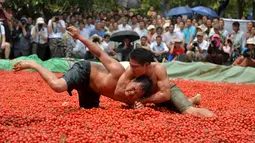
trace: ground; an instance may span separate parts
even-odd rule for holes
[[[15,73],[4,71],[0,71],[1,86],[0,87],[0,142],[94,142],[135,142],[139,143],[144,142],[161,142],[159,143],[179,142],[242,142],[246,143],[255,141],[255,85],[204,82],[179,80],[174,81],[183,91],[189,98],[199,93],[202,95],[202,101],[200,107],[207,108],[216,113],[217,117],[208,118],[189,115],[182,115],[169,111],[164,108],[159,108],[153,107],[140,110],[133,110],[129,109],[123,104],[104,97],[101,98],[101,105],[105,108],[86,110],[82,110],[78,108],[77,92],[71,97],[66,93],[54,93],[44,82],[40,77],[38,73],[24,72]]]

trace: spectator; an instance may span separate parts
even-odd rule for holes
[[[124,39],[122,43],[118,46],[117,47],[115,50],[116,53],[118,53],[117,59],[120,61],[127,61],[129,60],[129,56],[130,52],[134,49],[134,47],[128,38],[127,38],[125,39]]]
[[[151,49],[148,43],[148,38],[145,36],[144,36],[140,39],[140,43],[137,43],[136,48],[143,48],[150,51]]]
[[[156,39],[156,41],[152,43],[150,47],[152,52],[156,55],[156,59],[160,62],[162,62],[165,57],[165,60],[168,56],[169,50],[164,42],[162,42],[162,38],[161,36],[157,36]]]
[[[220,40],[220,36],[217,34],[216,34],[212,36],[212,41],[208,49],[208,53],[206,57],[206,60],[211,63],[222,65],[224,62],[223,54],[221,49],[220,47],[221,45]]]
[[[185,39],[184,30],[185,26],[184,28],[185,25],[183,21],[182,20],[179,24],[179,28],[180,30],[175,33],[178,35],[179,39],[181,39],[183,41],[182,43],[183,47],[185,42],[184,39]]]
[[[131,26],[127,24],[128,20],[128,18],[125,18],[122,23],[122,25],[121,23],[118,27],[119,30],[132,30],[132,27]]]
[[[30,54],[30,36],[31,36],[29,27],[28,26],[28,22],[27,18],[23,17],[22,17],[18,24],[18,25],[14,31],[13,30],[14,47],[14,57],[16,58],[22,56],[29,56]]]
[[[98,22],[96,25],[95,29],[91,31],[90,36],[91,38],[93,35],[97,35],[101,37],[102,38],[103,38],[105,34],[104,30],[102,30],[102,26],[103,27],[101,22]]]
[[[153,36],[155,33],[155,26],[153,25],[151,25],[147,28],[149,32],[147,38],[148,36],[148,42],[151,43],[152,41]]]
[[[119,30],[118,27],[118,23],[116,21],[113,25],[113,30],[114,32]]]
[[[192,19],[187,19],[186,24],[187,24],[187,28],[184,29],[184,33],[185,41],[184,46],[186,52],[187,50],[187,45],[190,45],[194,39],[196,35],[196,28],[192,25],[191,20]]]
[[[197,39],[194,40],[188,47],[187,56],[190,62],[191,61],[205,61],[209,45],[209,41],[208,43],[204,38],[204,33],[202,32],[198,32],[197,35]]]
[[[224,21],[223,19],[220,19],[219,24],[219,32],[220,32],[223,37],[224,35],[225,40],[226,39],[228,35],[228,31],[223,27],[225,26]]]
[[[201,25],[197,27],[197,33],[200,32],[204,33],[203,38],[204,36],[204,40],[208,41],[209,40],[209,36],[206,34],[207,28],[205,25]],[[196,39],[195,38],[195,40],[196,40]]]
[[[227,39],[226,44],[225,42],[225,46],[223,46],[223,55],[224,63],[228,63],[226,62],[230,61],[230,57],[232,56],[232,51],[233,51],[232,47],[233,43],[232,43],[231,39]]]
[[[154,12],[154,7],[152,6],[150,6],[148,13],[147,11],[147,16],[150,17],[151,17],[153,12]]]
[[[66,56],[67,43],[66,41],[62,39],[65,32],[66,32],[65,28],[66,28],[65,22],[61,19],[60,20],[60,15],[61,14],[57,13],[48,21],[48,25],[49,41],[49,45],[50,49],[51,57],[57,57],[61,58]]]
[[[211,19],[207,19],[206,24],[207,29],[206,34],[209,35],[210,35],[210,32],[212,28],[212,23]]]
[[[182,40],[178,39],[177,38],[174,42],[174,44],[172,44],[170,50],[170,54],[168,58],[168,62],[170,62],[176,60],[178,56],[185,53],[185,49],[181,46],[182,42]]]
[[[157,37],[160,36],[162,37],[163,33],[163,28],[162,27],[158,27],[156,28],[156,32],[152,37],[152,41],[150,42],[155,42]]]
[[[255,41],[255,40],[251,38],[249,39],[248,39],[246,43],[246,47],[249,48],[244,52],[243,56],[240,57],[236,60],[235,61],[233,64],[233,66],[249,67],[255,67]]]
[[[104,51],[108,54],[110,54],[111,50],[109,47],[110,37],[110,35],[109,34],[105,34],[103,39],[101,45],[100,45]]]
[[[87,23],[85,27],[85,28],[89,30],[89,35],[91,31],[95,29],[95,26],[93,24],[93,17],[92,16],[88,16],[87,19]]]
[[[252,37],[252,33],[253,23],[252,22],[248,22],[247,25],[246,37],[246,41],[247,40]]]
[[[224,43],[226,39],[225,38],[220,32],[219,29],[219,25],[217,24],[216,23],[213,27],[213,32],[212,32],[214,36],[214,34],[218,34],[220,37],[221,43]],[[210,37],[213,35],[208,36]]]
[[[166,23],[163,25],[164,33],[170,32],[169,31],[170,23]]]
[[[164,41],[169,48],[171,47],[171,44],[172,46],[177,38],[178,40],[178,35],[177,35],[175,31],[174,33],[174,24],[170,24],[169,28],[169,32],[165,33],[165,35],[164,33],[162,37],[163,43]]]
[[[145,24],[143,20],[142,22],[141,20],[140,25],[139,27],[134,29],[135,33],[136,31],[140,37],[147,36],[148,35],[148,31],[149,30],[145,29]]]
[[[207,22],[208,18],[207,16],[203,16],[202,19],[202,21],[203,25],[207,26]]]
[[[6,41],[9,42],[10,42],[11,35],[10,31],[9,27],[10,28],[8,24],[9,23],[7,22],[12,20],[12,11],[10,10],[7,11],[5,7],[5,0],[1,0],[0,3],[0,19],[4,20],[3,21],[3,25],[5,29],[5,33]]]
[[[138,24],[137,16],[133,15],[131,18],[131,21],[129,25],[133,28],[131,29],[135,29],[139,27],[139,22]]]
[[[246,41],[245,40],[245,35],[243,31],[241,31],[239,27],[240,27],[240,23],[239,22],[235,22],[231,25],[233,26],[233,31],[229,36],[230,38],[233,42],[233,46],[234,50],[235,50],[239,49],[239,53],[240,52],[240,48],[244,45]]]
[[[41,17],[37,19],[36,24],[32,29],[31,32],[31,36],[33,40],[34,38],[32,45],[32,54],[37,54],[40,59],[43,60],[45,59],[46,49],[47,51],[46,47],[48,46],[46,46],[48,39],[48,31],[46,27],[45,26],[45,22],[43,18]]]
[[[79,27],[81,35],[86,38],[88,39],[90,36],[90,30],[85,27],[85,25],[84,21],[80,21],[79,23]]]
[[[7,41],[6,43],[5,29],[3,25],[3,22],[1,22],[0,27],[0,41],[1,45],[0,52],[0,57],[1,59],[2,51],[3,51],[5,59],[9,59],[11,47],[9,43]]]
[[[180,29],[180,24],[182,21],[182,16],[177,16],[176,23],[174,26],[175,26],[174,30],[175,28],[175,32],[176,32],[180,31],[181,27]]]

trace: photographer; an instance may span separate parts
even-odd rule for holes
[[[12,19],[12,11],[10,10],[6,10],[5,5],[5,0],[0,0],[0,19],[3,19],[3,25],[5,29],[5,33],[6,41],[9,42],[10,42],[10,37],[11,39],[10,35],[11,36],[9,27],[8,22],[9,21],[13,20]]]
[[[28,27],[28,22],[27,18],[23,17],[22,17],[15,29],[14,29],[12,37],[14,42],[14,57],[16,58],[22,56],[26,56],[30,55],[30,38],[31,34],[30,33],[30,29]]]
[[[191,62],[192,61],[205,61],[207,53],[207,52],[209,45],[209,41],[208,43],[205,39],[204,41],[204,33],[202,32],[198,32],[197,34],[197,38],[189,45],[187,47],[187,54],[186,52],[189,61]]]
[[[64,21],[61,18],[60,14],[58,13],[56,13],[55,16],[54,15],[50,21],[49,19],[48,25],[49,41],[49,45],[52,59],[53,57],[57,57],[61,58],[66,56],[67,42],[63,40],[63,34],[64,34],[66,30],[65,31],[66,26]]]
[[[1,24],[3,24],[1,20],[0,27],[0,42],[1,46],[0,49],[0,53],[4,52],[5,59],[8,59],[10,54],[10,45],[7,41],[6,43],[5,31],[4,26]],[[1,54],[0,57],[1,59]]]
[[[222,50],[222,46],[220,40],[220,36],[218,34],[214,34],[212,37],[210,45],[208,49],[208,55],[206,57],[207,62],[208,62],[221,65],[224,63],[224,57],[223,55],[224,51]]]
[[[31,36],[34,42],[32,44],[32,54],[37,54],[40,59],[43,60],[44,60],[44,57],[46,53],[46,46],[48,38],[48,33],[47,28],[43,25],[45,25],[44,19],[40,17],[40,18],[37,19],[36,24],[32,29],[31,32]]]
[[[249,38],[246,43],[247,50],[244,51],[243,56],[242,56],[238,58],[237,58],[233,64],[233,66],[249,67],[255,67],[255,40],[253,38]]]

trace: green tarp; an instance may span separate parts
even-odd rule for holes
[[[193,63],[171,62],[173,63],[164,63],[163,65],[166,67],[169,78],[174,79],[180,78],[187,79],[191,79],[203,81],[223,82],[246,83],[255,83],[255,68],[247,68],[228,66],[224,66],[216,65],[208,63],[203,63],[199,62]],[[80,60],[76,59],[54,58],[47,61],[41,61],[36,55],[32,55],[28,57],[21,57],[11,61],[9,60],[0,60],[0,69],[7,70],[11,70],[14,63],[15,63],[20,60],[33,60],[37,62],[39,64],[54,72],[65,72],[76,62]],[[128,62],[122,62],[121,64],[125,67],[129,66],[128,65]]]

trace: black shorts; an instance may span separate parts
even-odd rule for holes
[[[90,61],[81,61],[74,64],[71,69],[64,74],[62,78],[67,82],[68,90],[69,95],[72,96],[72,90],[77,90],[79,95],[79,104],[81,108],[91,109],[92,108],[97,107],[95,108],[99,107],[99,101],[100,95],[97,93],[92,89],[91,89],[89,85],[90,81],[91,64]]]

